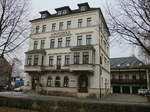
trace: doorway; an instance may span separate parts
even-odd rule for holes
[[[87,93],[88,91],[88,79],[87,75],[80,75],[78,79],[78,91],[82,93]]]

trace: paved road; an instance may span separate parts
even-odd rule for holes
[[[148,103],[146,97],[141,96],[137,95],[133,95],[121,94],[114,94],[110,96],[108,96],[99,100],[93,99],[77,98],[68,97],[54,96],[47,96],[35,94],[27,93],[27,94],[20,92],[0,92],[0,96],[12,97],[21,98],[19,97],[24,98],[35,99],[50,100],[61,101],[59,100],[64,101],[70,101],[85,102],[89,102],[104,103],[112,103],[127,104],[146,105],[150,105],[150,103]]]

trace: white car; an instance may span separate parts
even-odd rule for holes
[[[138,94],[141,95],[146,95],[148,93],[148,89],[138,89]]]
[[[19,87],[14,89],[14,91],[19,92],[21,92],[27,88],[26,86],[21,86]]]

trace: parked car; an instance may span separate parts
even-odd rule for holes
[[[150,95],[150,90],[146,89],[138,89],[138,94],[141,95]]]
[[[19,92],[21,92],[27,88],[26,86],[21,86],[17,88],[14,88],[14,91]]]

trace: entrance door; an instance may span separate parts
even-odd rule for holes
[[[120,93],[120,86],[113,86],[113,93]]]
[[[87,92],[88,92],[88,77],[85,75],[80,75],[78,81],[78,91],[80,92],[84,92],[82,93]]]
[[[39,77],[32,77],[32,89],[35,90],[37,85],[39,81]]]
[[[128,94],[130,94],[130,90],[129,86],[123,86],[122,88],[122,92]]]
[[[133,94],[137,94],[138,93],[138,89],[140,89],[140,87],[132,87],[132,92]]]

